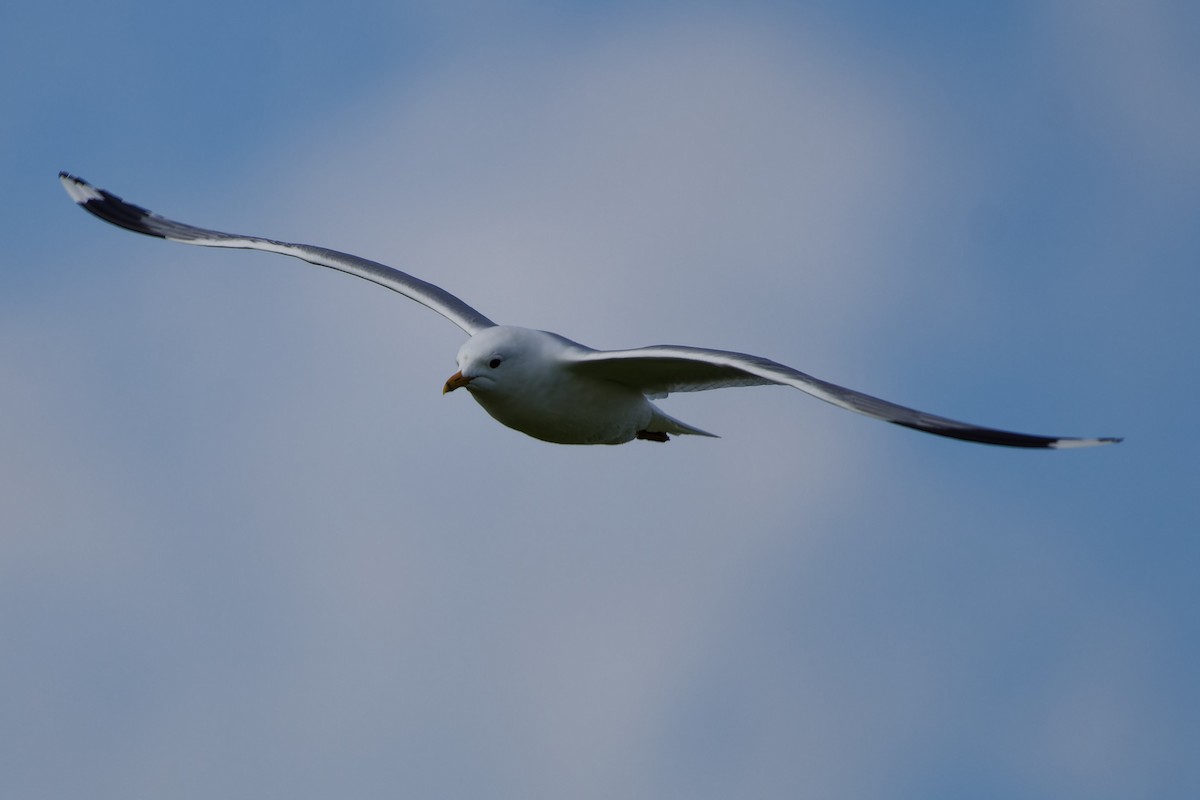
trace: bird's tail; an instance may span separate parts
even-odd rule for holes
[[[646,429],[649,432],[682,435],[693,435],[716,438],[720,438],[717,435],[689,425],[666,414],[652,404],[653,416]]]

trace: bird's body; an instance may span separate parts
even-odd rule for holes
[[[1121,441],[1117,438],[1078,438],[1031,435],[978,426],[922,412],[817,379],[783,364],[743,353],[670,345],[614,351],[594,350],[553,333],[495,323],[444,289],[382,264],[324,248],[203,229],[161,217],[68,174],[59,173],[70,198],[101,219],[139,233],[202,246],[255,249],[284,254],[361,277],[394,290],[442,314],[470,336],[456,355],[459,371],[444,384],[444,393],[464,387],[493,418],[509,427],[545,441],[564,444],[619,444],[635,439],[667,441],[670,434],[713,435],[668,416],[652,402],[673,392],[768,384],[792,386],[842,408],[929,433],[983,443],[1032,448],[1082,447]]]
[[[513,326],[493,326],[473,335],[460,349],[457,360],[461,371],[444,388],[449,392],[462,385],[493,418],[507,426],[544,441],[565,444],[620,444],[639,438],[666,440],[652,434],[709,434],[666,415],[638,388],[579,370],[581,357],[596,351],[552,333]]]

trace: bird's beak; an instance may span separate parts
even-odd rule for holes
[[[444,385],[443,390],[443,394],[451,392],[458,388],[467,386],[472,379],[468,377],[464,377],[460,370],[449,378]]]

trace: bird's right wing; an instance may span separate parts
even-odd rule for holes
[[[132,231],[174,241],[203,246],[261,250],[295,257],[316,265],[330,268],[363,278],[391,289],[441,314],[470,335],[496,324],[458,298],[436,285],[423,281],[396,269],[356,256],[320,247],[226,233],[201,228],[171,220],[132,204],[75,176],[62,172],[59,177],[71,198],[88,212],[110,223]]]

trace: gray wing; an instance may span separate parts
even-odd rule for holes
[[[1120,438],[1083,438],[1044,436],[1011,432],[969,424],[909,408],[821,380],[789,367],[760,357],[734,352],[679,346],[661,345],[629,350],[614,351],[578,350],[567,355],[566,367],[581,373],[634,387],[651,396],[664,396],[670,392],[695,391],[727,387],[776,384],[791,386],[839,407],[899,425],[942,436],[988,444],[1030,448],[1059,448],[1082,447],[1119,442]]]
[[[204,246],[261,250],[295,257],[316,265],[330,268],[363,278],[391,289],[441,314],[470,335],[496,324],[444,289],[393,268],[356,256],[324,248],[209,230],[174,221],[132,204],[75,176],[61,171],[59,177],[71,198],[88,212],[110,223],[132,231],[169,240]]]

